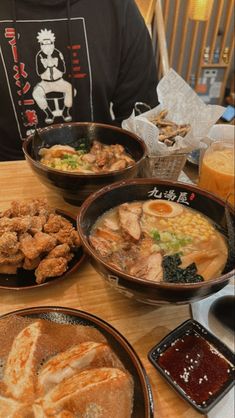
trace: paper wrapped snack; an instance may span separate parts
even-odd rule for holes
[[[134,110],[132,115],[121,124],[123,128],[135,133],[144,140],[147,146],[149,156],[164,155],[164,156],[181,153],[188,153],[196,149],[200,148],[200,143],[208,134],[210,129],[216,122],[224,112],[224,107],[215,105],[206,105],[189,85],[172,69],[161,79],[157,87],[157,93],[160,104],[156,107],[136,117]],[[159,118],[160,111],[165,116],[161,119],[164,127],[164,120],[170,121],[173,129],[170,133],[175,133],[172,141],[162,142],[161,130],[156,125],[156,118]],[[186,126],[187,130],[184,137],[180,135],[181,125]]]

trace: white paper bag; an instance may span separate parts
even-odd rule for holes
[[[161,79],[157,87],[157,93],[160,104],[156,107],[136,117],[134,110],[131,116],[122,122],[122,127],[136,134],[145,141],[149,156],[156,155],[171,155],[177,153],[188,153],[196,149],[200,148],[200,141],[207,136],[211,128],[224,112],[225,108],[221,106],[213,105],[206,105],[189,85],[171,68],[168,73]],[[191,128],[190,132],[184,137],[176,136],[174,145],[170,147],[158,140],[159,129],[150,121],[160,113],[162,109],[167,109],[168,113],[166,118],[178,124],[189,124]]]

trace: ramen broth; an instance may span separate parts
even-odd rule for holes
[[[177,261],[178,265],[176,274],[183,278],[189,275],[191,271],[195,271],[195,281],[192,277],[192,282],[207,280],[217,277],[222,273],[228,257],[228,248],[224,237],[213,225],[209,219],[200,213],[181,204],[160,199],[156,200],[138,201],[120,205],[104,213],[96,222],[89,238],[92,245],[105,262],[122,271],[135,277],[158,282],[165,280],[166,275],[163,267],[167,264]],[[184,283],[189,282],[187,278]]]

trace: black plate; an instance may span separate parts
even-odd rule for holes
[[[144,368],[137,354],[127,340],[114,328],[109,324],[101,319],[89,313],[79,310],[61,307],[35,307],[16,311],[3,315],[0,319],[8,316],[14,314],[45,319],[58,323],[90,326],[94,327],[104,335],[109,345],[119,358],[132,376],[134,381],[134,401],[133,412],[131,418],[153,418],[153,404],[151,388]]]
[[[21,290],[36,288],[47,286],[56,282],[64,279],[70,274],[76,271],[84,259],[85,255],[81,246],[74,252],[74,256],[68,264],[68,269],[63,275],[55,277],[49,278],[42,284],[37,284],[35,275],[33,270],[25,270],[21,268],[17,270],[17,274],[0,274],[0,289]],[[76,221],[74,216],[68,213],[57,209],[56,212],[57,214],[62,216],[71,222],[76,229]]]
[[[216,337],[212,334],[198,322],[194,320],[187,320],[166,336],[163,340],[150,350],[148,356],[149,360],[175,390],[182,396],[184,400],[188,401],[194,409],[203,414],[207,414],[224,396],[234,385],[235,370],[234,363],[234,355],[231,350]],[[181,339],[183,342],[183,337],[191,334],[196,334],[196,336],[201,337],[209,343],[220,354],[228,361],[228,367],[230,371],[228,374],[228,378],[218,392],[210,396],[208,400],[201,403],[197,404],[194,399],[186,394],[182,387],[173,379],[168,371],[159,364],[159,359],[162,355],[169,347],[174,346],[177,341]],[[188,369],[184,369],[186,374],[187,370]]]

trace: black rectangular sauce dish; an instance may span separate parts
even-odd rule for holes
[[[230,349],[225,345],[221,341],[195,320],[187,320],[169,334],[159,343],[151,349],[148,355],[149,360],[175,390],[199,412],[206,415],[224,396],[233,387],[235,374],[234,359],[234,355]]]

